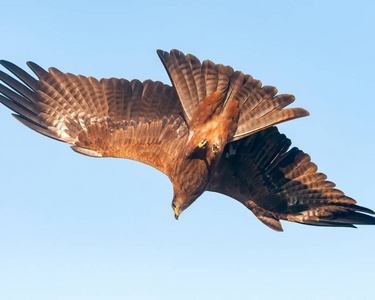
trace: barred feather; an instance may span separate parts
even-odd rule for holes
[[[311,225],[322,226],[331,226],[352,227],[356,224],[375,224],[375,218],[362,213],[375,214],[372,210],[355,205],[356,201],[346,195],[341,191],[334,188],[335,184],[326,180],[327,176],[321,173],[317,173],[317,166],[311,162],[309,156],[297,148],[288,149],[291,143],[284,135],[279,133],[276,127],[271,127],[248,137],[228,144],[221,159],[214,178],[210,184],[209,190],[225,194],[238,200],[251,210],[261,221],[274,230],[282,231],[280,219]]]
[[[261,82],[253,79],[250,75],[245,75],[240,71],[233,72],[232,68],[228,67],[205,60],[201,65],[197,58],[190,54],[186,55],[177,50],[172,50],[170,53],[159,50],[157,52],[164,65],[179,96],[187,120],[191,119],[193,110],[206,96],[211,95],[216,91],[225,93],[223,104],[224,106],[231,101],[239,101],[240,113],[237,130],[234,135],[233,140],[237,140],[282,122],[306,116],[310,113],[301,108],[296,108],[282,109],[294,101],[293,95],[280,95],[275,97],[277,91],[276,87],[268,86],[261,87]]]
[[[63,73],[55,68],[50,68],[49,73],[34,63],[28,62],[29,66],[40,79],[36,80],[24,71],[10,62],[0,61],[2,65],[20,79],[19,81],[0,71],[0,79],[11,88],[0,84],[0,101],[18,114],[14,116],[25,125],[34,130],[49,137],[72,144],[75,151],[89,156],[111,156],[135,159],[149,164],[168,174],[168,162],[176,156],[187,132],[186,125],[179,115],[182,109],[176,93],[174,89],[161,83],[147,80],[143,83],[137,80],[130,81],[114,78],[97,80],[92,77],[78,76],[68,73]]]

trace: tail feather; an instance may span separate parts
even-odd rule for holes
[[[250,75],[245,75],[240,71],[233,72],[232,68],[228,67],[206,60],[201,63],[196,57],[190,54],[186,55],[177,50],[172,50],[170,53],[159,50],[157,52],[165,67],[173,84],[176,89],[183,107],[184,113],[187,120],[191,119],[193,111],[200,101],[217,91],[223,92],[225,96],[223,104],[225,106],[229,102],[233,100],[239,102],[240,113],[237,130],[232,140],[239,139],[282,122],[309,115],[306,110],[299,108],[295,108],[283,109],[294,101],[294,96],[290,95],[282,95],[276,96],[277,90],[275,87],[267,86],[262,87],[262,83],[258,80],[253,79]]]
[[[246,77],[245,76],[242,72],[236,71],[230,76],[229,81],[229,85],[225,101],[224,105],[228,102],[235,99],[237,102],[237,95],[240,93],[243,86],[246,81]]]
[[[200,61],[194,55],[188,54],[187,56],[188,62],[190,66],[193,78],[195,83],[195,87],[197,91],[197,97],[194,99],[202,99],[207,95],[206,90],[206,86],[204,78],[201,72],[201,70],[202,66]]]
[[[286,121],[310,115],[307,111],[301,108],[288,108],[290,109],[285,109],[278,111],[273,111],[259,118],[255,119],[249,118],[246,120],[240,119],[238,128],[234,137],[233,136],[233,141],[242,138],[273,126]]]

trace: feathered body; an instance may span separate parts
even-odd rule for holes
[[[188,140],[185,147],[181,149],[181,153],[176,163],[175,168],[176,172],[170,177],[174,187],[174,198],[172,204],[175,211],[175,217],[178,218],[179,214],[198,198],[206,189],[213,177],[213,174],[220,160],[225,146],[233,137],[236,131],[239,115],[239,108],[238,101],[232,100],[224,104],[224,93],[217,91],[210,95],[206,96],[196,107],[188,124],[189,129]],[[199,146],[203,141],[204,145]]]
[[[132,159],[151,165],[167,175],[173,184],[174,194],[172,204],[176,218],[206,190],[223,193],[241,202],[265,224],[275,230],[282,231],[280,219],[311,225],[352,227],[356,224],[375,224],[372,210],[356,205],[355,201],[336,189],[334,184],[326,180],[326,175],[317,172],[317,166],[311,162],[309,156],[297,148],[289,149],[291,142],[273,125],[309,114],[302,108],[284,108],[294,101],[294,96],[287,94],[277,95],[277,89],[270,86],[262,86],[261,82],[230,67],[215,64],[208,60],[201,62],[193,55],[186,55],[174,49],[169,53],[158,50],[158,53],[173,83],[173,88],[160,82],[117,79],[113,78],[97,80],[91,77],[77,76],[50,68],[49,73],[34,63],[27,63],[37,76],[37,80],[18,67],[6,61],[1,61],[2,65],[15,75],[19,81],[0,70],[0,80],[6,85],[0,84],[0,102],[16,112],[15,117],[24,124],[37,132],[72,145],[72,149],[79,153],[96,157],[118,157]]]

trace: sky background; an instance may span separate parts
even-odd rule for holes
[[[172,186],[167,177],[153,168],[130,160],[89,158],[75,153],[68,146],[33,132],[12,118],[8,109],[0,106],[0,300],[173,299],[235,299],[375,299],[375,227],[362,226],[358,229],[321,228],[283,222],[284,233],[277,233],[265,226],[248,210],[233,199],[214,193],[205,193],[175,221],[171,207]],[[375,106],[373,91],[375,79],[375,32],[375,1],[43,1],[5,1],[0,4],[0,57],[26,68],[25,62],[31,60],[46,68],[53,66],[65,72],[100,78],[117,77],[159,80],[169,84],[169,78],[156,54],[156,49],[175,49],[230,66],[278,88],[280,93],[290,93],[296,96],[295,106],[310,110],[311,116],[280,125],[278,129],[292,139],[294,145],[304,150],[336,186],[361,204],[375,210],[374,188]]]

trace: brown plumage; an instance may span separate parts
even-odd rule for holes
[[[24,124],[34,130],[49,137],[71,144],[73,150],[82,154],[99,157],[116,157],[132,159],[151,165],[167,175],[173,184],[174,196],[172,204],[176,218],[206,190],[222,193],[234,198],[245,205],[265,224],[275,230],[282,231],[280,219],[312,225],[354,227],[354,224],[375,224],[372,210],[356,205],[355,201],[334,187],[310,160],[309,156],[296,148],[289,149],[291,142],[273,126],[279,123],[308,115],[306,110],[299,108],[284,108],[294,101],[294,95],[277,95],[277,89],[270,86],[262,86],[261,82],[230,67],[215,64],[208,60],[201,63],[195,56],[174,50],[169,53],[158,50],[158,53],[173,83],[171,87],[160,82],[117,79],[100,79],[63,73],[52,67],[48,72],[32,62],[27,63],[40,80],[35,79],[12,63],[1,61],[2,65],[15,75],[19,81],[0,70],[0,79],[5,85],[0,84],[0,102],[16,112],[15,117]]]

